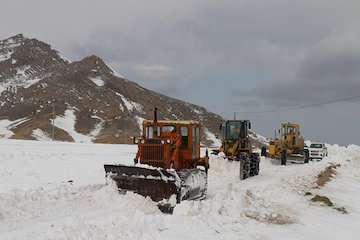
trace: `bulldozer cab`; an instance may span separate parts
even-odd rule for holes
[[[138,152],[140,163],[165,168],[174,168],[176,169],[191,168],[195,167],[203,162],[200,156],[200,123],[196,121],[190,121],[148,120],[144,120],[143,125],[143,133],[141,138],[138,143]]]
[[[207,175],[209,167],[209,158],[207,150],[205,157],[200,157],[200,125],[199,121],[157,120],[157,108],[154,108],[154,120],[144,120],[142,126],[142,137],[133,140],[138,146],[138,150],[134,162],[134,166],[120,164],[116,165],[112,164],[105,164],[104,169],[107,177],[111,177],[116,183],[119,190],[131,191],[150,198],[158,203],[160,210],[166,212],[172,212],[173,206],[173,195],[178,203],[183,200],[191,200],[202,199],[206,196],[207,182]]]

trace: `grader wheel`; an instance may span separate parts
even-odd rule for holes
[[[281,160],[280,158],[281,162],[281,165],[286,165],[287,161],[287,150],[283,150],[281,153]]]

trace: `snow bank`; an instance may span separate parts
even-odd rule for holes
[[[114,145],[2,140],[0,144],[0,239],[161,239],[284,239],[306,240],[311,239],[357,239],[359,231],[360,208],[358,202],[360,195],[359,183],[360,179],[360,147],[356,146],[341,147],[337,146],[329,146],[329,157],[319,162],[311,162],[307,164],[291,164],[280,167],[277,162],[262,157],[260,175],[243,181],[239,181],[239,163],[226,161],[219,156],[211,156],[209,173],[207,198],[202,201],[184,201],[175,207],[174,215],[162,214],[151,200],[132,193],[118,194],[112,181],[104,178],[103,163],[116,163],[131,164],[136,151],[136,145]],[[316,188],[314,184],[317,175],[331,163],[340,163],[336,177],[322,188]],[[327,195],[337,206],[346,208],[350,214],[343,214],[333,208],[313,203],[305,193],[310,191],[314,194]]]

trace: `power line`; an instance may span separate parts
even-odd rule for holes
[[[270,110],[260,111],[248,111],[238,112],[236,113],[243,114],[256,114],[269,113],[273,113],[287,111],[303,109],[309,108],[326,105],[332,104],[340,102],[344,102],[358,99],[359,101],[360,99],[360,94],[359,96],[355,96],[344,98],[337,99],[331,100],[324,102],[315,103],[297,106],[293,106],[291,107],[274,109]]]

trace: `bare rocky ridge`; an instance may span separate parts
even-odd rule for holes
[[[50,138],[52,134],[52,127],[51,120],[55,115],[54,139],[64,141],[88,141],[103,143],[130,143],[130,136],[139,136],[142,119],[151,119],[154,106],[158,107],[161,119],[193,119],[201,121],[203,125],[203,143],[211,145],[214,134],[218,134],[218,127],[223,119],[218,115],[208,112],[205,108],[166,96],[144,88],[122,77],[107,66],[101,58],[93,55],[76,62],[70,62],[64,59],[49,45],[35,39],[26,38],[22,35],[17,35],[0,42],[0,121],[11,121],[6,127],[10,134],[1,136],[19,139],[39,139],[39,132],[42,137]]]

